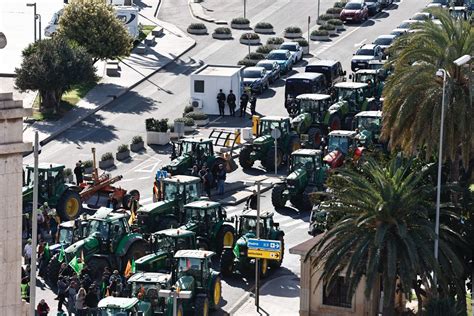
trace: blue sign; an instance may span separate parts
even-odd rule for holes
[[[167,178],[167,176],[168,178],[167,171],[162,170],[158,170],[156,173],[156,179]]]
[[[281,242],[277,240],[252,239],[250,237],[247,244],[249,249],[256,249],[268,251],[280,251],[281,249]]]

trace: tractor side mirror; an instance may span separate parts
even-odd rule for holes
[[[274,223],[274,227],[278,229],[280,225],[278,224],[280,223]]]
[[[351,75],[350,73],[348,77],[351,81],[353,78],[352,73]]]
[[[355,130],[357,126],[357,122],[354,120],[352,120],[352,130]]]
[[[346,75],[346,71],[344,71],[341,73],[345,76]]]

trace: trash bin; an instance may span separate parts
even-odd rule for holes
[[[178,134],[178,137],[184,136],[185,132],[185,124],[184,122],[176,121],[174,123],[174,132]]]

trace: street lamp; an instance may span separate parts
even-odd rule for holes
[[[26,6],[31,7],[33,7],[34,11],[34,42],[36,42],[37,38],[36,22],[37,16],[36,7],[36,3],[27,3]]]
[[[41,32],[42,34],[42,30],[41,26],[42,28],[41,21],[41,16],[40,14],[36,14],[36,18],[38,21],[39,33],[38,31],[39,39],[40,40],[42,39]]]

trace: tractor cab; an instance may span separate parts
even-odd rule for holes
[[[184,202],[184,204],[188,203],[197,199],[201,196],[202,189],[201,184],[201,180],[197,177],[181,175],[177,175],[170,178],[156,179],[155,180],[153,192],[153,198],[154,202],[163,200],[168,201],[173,201],[178,200]]]
[[[290,131],[290,119],[287,117],[268,116],[260,119],[258,131],[258,136],[263,136],[270,135],[272,130],[276,128],[280,130],[282,134],[288,134]]]
[[[470,16],[468,8],[464,6],[454,6],[449,8],[449,12],[450,14],[454,19],[468,21]]]
[[[90,219],[88,227],[89,236],[94,236],[99,243],[99,247],[104,252],[113,252],[117,249],[122,238],[131,232],[131,230],[128,221],[128,215],[125,213],[119,213],[111,212],[105,215],[100,213],[93,216]]]
[[[350,76],[354,82],[367,83],[368,95],[366,96],[371,97],[380,98],[382,94],[383,86],[384,86],[382,81],[383,73],[383,69],[360,69],[352,76]]]
[[[64,182],[64,171],[65,167],[64,165],[56,164],[43,163],[38,165],[38,196],[40,201],[46,201],[52,205],[56,205],[61,195],[65,191]],[[23,197],[24,199],[31,195],[31,201],[34,183],[34,166],[28,165],[24,171],[23,182]]]
[[[164,315],[166,303],[164,298],[160,298],[158,293],[162,289],[167,289],[171,287],[171,274],[166,273],[146,272],[140,272],[132,275],[126,282],[131,286],[131,297],[140,297],[142,301],[151,305],[152,315]]]
[[[331,104],[331,96],[326,94],[303,94],[297,96],[295,102],[291,103],[287,109],[289,116],[293,118],[298,115],[302,113],[307,113],[311,114],[312,121],[320,121],[324,114],[327,110]]]
[[[323,164],[322,159],[322,151],[313,149],[300,149],[294,152],[293,152],[290,158],[290,175],[294,172],[301,172],[300,168],[306,172],[308,179],[308,184],[315,185],[322,185],[325,179],[325,173]],[[295,175],[296,177],[299,175]]]
[[[246,235],[249,237],[256,237],[257,219],[257,211],[252,209],[248,209],[241,214],[238,219],[238,226],[237,230],[240,237]],[[279,223],[274,223],[273,220],[274,213],[272,212],[263,211],[260,215],[259,229],[261,238],[269,238],[273,230],[279,227]]]
[[[170,164],[163,167],[163,169],[172,175],[186,174],[190,174],[192,166],[196,164],[199,168],[206,163],[210,167],[215,160],[213,144],[211,139],[199,139],[187,138],[173,144],[173,151],[171,157],[172,160]]]
[[[327,155],[323,159],[331,168],[335,168],[340,167],[343,163],[345,158],[350,152],[355,150],[355,137],[358,133],[354,131],[338,130],[334,130],[336,131],[331,131],[328,135]]]
[[[337,101],[347,101],[349,106],[349,112],[357,112],[361,110],[364,110],[363,107],[367,97],[370,95],[368,83],[354,82],[342,82],[335,85],[336,97]]]
[[[59,239],[59,244],[64,245],[70,245],[79,240],[84,238],[88,236],[88,225],[86,221],[81,221],[78,226],[75,221],[68,221],[60,223],[58,230]]]
[[[194,287],[205,287],[212,265],[212,256],[216,255],[213,251],[198,250],[180,250],[173,256],[177,259],[176,270],[176,275],[178,280],[178,284],[180,283],[180,279],[183,281],[190,280],[185,277],[192,277],[194,282]],[[184,280],[182,279],[184,276]]]
[[[375,143],[379,143],[380,136],[382,123],[382,111],[364,111],[358,113],[355,117],[354,124],[358,133],[355,137],[359,145],[366,146]]]
[[[371,60],[373,61],[369,61],[367,70],[377,70],[378,72],[378,77],[379,75],[381,81],[385,81],[385,80],[388,76],[392,72],[390,68],[387,68],[387,65],[386,60]]]
[[[152,316],[151,304],[145,301],[141,301],[137,298],[132,298],[118,297],[108,296],[99,301],[98,306],[98,312],[100,316]]]

